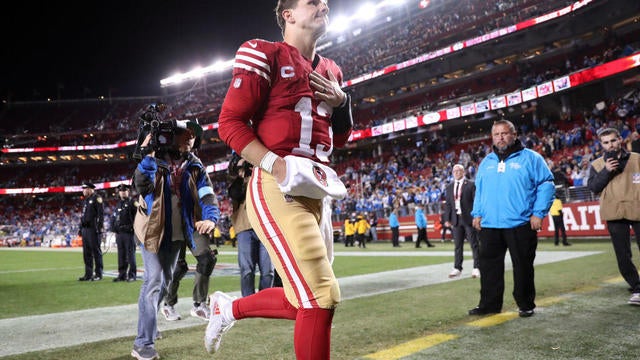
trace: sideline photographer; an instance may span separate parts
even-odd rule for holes
[[[232,158],[229,162],[228,173],[231,184],[228,189],[228,194],[232,201],[232,205],[233,211],[231,217],[231,221],[235,230],[237,235],[238,259],[241,275],[240,283],[242,296],[244,297],[255,293],[255,272],[257,264],[260,272],[259,290],[272,287],[274,280],[274,268],[272,264],[267,251],[252,228],[247,215],[245,198],[247,185],[253,169],[253,165],[241,158],[237,153],[233,152]]]
[[[158,307],[171,282],[181,248],[187,245],[198,260],[194,298],[203,307],[208,293],[209,279],[214,267],[216,260],[209,247],[209,237],[213,230],[220,214],[212,184],[203,164],[192,152],[200,145],[203,129],[195,120],[182,120],[162,121],[159,113],[151,108],[152,113],[140,118],[145,122],[150,118],[157,123],[143,129],[150,129],[148,133],[140,133],[144,139],[139,145],[139,150],[145,154],[135,170],[133,182],[140,195],[140,203],[134,224],[135,237],[140,244],[145,273],[138,302],[138,334],[134,341],[131,355],[139,360],[159,357],[153,342],[158,337],[157,324]]]
[[[632,296],[627,302],[632,305],[640,306],[640,277],[632,259],[630,227],[634,229],[637,243],[640,245],[640,195],[640,154],[626,151],[622,146],[622,137],[616,128],[606,128],[598,131],[598,137],[603,148],[605,154],[592,162],[587,185],[592,192],[600,195],[600,215],[607,223],[607,227],[611,237],[620,273],[629,285]]]

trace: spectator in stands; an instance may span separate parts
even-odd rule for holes
[[[130,186],[126,184],[120,184],[117,188],[119,199],[112,216],[111,229],[116,235],[116,241],[118,257],[118,276],[113,279],[114,282],[123,281],[135,281],[137,277],[136,254],[136,246],[133,234],[133,225],[136,212],[137,212],[138,202],[129,196],[130,190]]]
[[[560,194],[556,192],[556,198],[555,198],[549,211],[553,221],[554,225],[554,239],[555,239],[554,243],[557,247],[559,244],[559,238],[561,232],[562,239],[562,243],[564,246],[568,246],[572,245],[567,241],[566,231],[563,218],[563,206],[562,201],[560,198]]]
[[[79,233],[82,237],[83,253],[85,272],[83,276],[78,279],[80,281],[97,281],[102,280],[103,274],[103,262],[101,246],[101,235],[103,231],[104,214],[103,205],[103,198],[95,192],[95,185],[86,181],[82,186],[84,198],[82,214]]]
[[[423,210],[424,206],[421,204],[416,204],[416,208],[414,216],[415,218],[415,223],[417,228],[418,234],[415,246],[417,248],[421,248],[421,242],[424,241],[428,247],[434,247],[434,245],[430,243],[428,239],[427,232],[428,221],[426,216]]]
[[[141,206],[143,210],[136,215],[134,225],[135,235],[140,244],[145,273],[138,302],[138,328],[131,355],[138,359],[154,359],[159,357],[154,344],[158,335],[157,324],[158,307],[163,297],[167,292],[167,287],[173,280],[173,276],[181,248],[188,246],[198,261],[194,291],[194,308],[200,309],[205,304],[208,293],[209,278],[216,262],[216,258],[209,248],[209,236],[213,231],[220,215],[212,184],[203,164],[191,151],[197,149],[201,141],[202,127],[194,120],[180,120],[174,131],[173,143],[167,148],[154,146],[136,167],[133,180],[138,193],[146,200]],[[151,134],[142,143],[143,148],[147,148],[151,140]]]
[[[460,164],[455,164],[452,171],[455,180],[448,185],[445,194],[445,209],[443,213],[444,226],[452,228],[452,232],[454,241],[454,265],[453,270],[449,273],[449,278],[455,278],[461,275],[463,259],[463,247],[465,239],[469,242],[473,258],[473,268],[471,274],[472,278],[480,277],[478,248],[479,249],[477,230],[473,229],[471,212],[475,194],[475,183],[465,178],[465,168]]]
[[[506,120],[499,120],[493,124],[491,132],[493,143],[493,150],[480,164],[475,182],[476,190],[472,212],[474,228],[479,231],[481,284],[479,305],[469,311],[469,315],[481,315],[501,312],[503,303],[504,283],[504,257],[508,248],[513,266],[514,285],[513,295],[519,308],[519,317],[531,317],[534,313],[535,301],[534,262],[538,240],[537,233],[541,228],[543,219],[547,214],[553,200],[555,191],[553,175],[541,155],[524,147],[517,139],[514,124]]]
[[[605,154],[592,162],[588,186],[591,191],[600,195],[600,215],[607,223],[607,227],[611,237],[620,273],[629,285],[633,295],[627,302],[632,305],[640,306],[640,277],[632,259],[630,227],[634,230],[637,242],[640,246],[640,154],[626,151],[622,146],[623,139],[616,128],[605,128],[599,131],[598,136]]]

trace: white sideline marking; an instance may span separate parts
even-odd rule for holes
[[[0,320],[0,356],[5,356],[29,352],[66,347],[122,337],[135,337],[137,327],[137,303],[127,305],[13,318]],[[470,271],[465,271],[458,279],[449,279],[447,275],[451,268],[451,260],[446,263],[370,274],[346,277],[338,279],[340,284],[342,299],[346,300],[370,296],[452,281],[470,277]],[[175,309],[184,316],[181,321],[167,322],[162,315],[158,314],[158,323],[160,331],[204,325],[205,321],[189,316],[192,298],[181,298]],[[534,264],[538,265],[572,259],[596,254],[601,252],[589,251],[555,251],[549,252],[539,251]],[[385,252],[337,252],[336,256],[387,256]],[[422,256],[452,256],[451,251],[425,251],[416,253]],[[510,258],[506,255],[505,270],[511,269]],[[232,292],[231,296],[240,296],[240,292]],[[465,256],[471,256],[470,252],[465,252]]]

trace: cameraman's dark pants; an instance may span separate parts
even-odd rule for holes
[[[633,293],[640,293],[640,278],[637,269],[633,263],[631,246],[630,227],[633,227],[637,241],[640,245],[640,221],[632,221],[623,219],[621,220],[607,221],[608,230],[610,234],[620,273],[632,289]]]
[[[96,277],[103,277],[103,266],[102,251],[100,245],[100,240],[96,229],[92,227],[83,227],[81,230],[83,249],[83,257],[85,268],[85,273],[84,277],[88,279],[92,278],[94,274],[94,268]]]
[[[180,282],[188,271],[188,266],[186,262],[186,247],[189,246],[191,252],[197,261],[195,277],[194,276],[193,303],[206,303],[209,290],[210,277],[217,261],[217,257],[213,254],[210,248],[210,239],[207,237],[194,232],[193,237],[196,246],[192,247],[188,240],[184,241],[174,242],[182,246],[179,255],[177,265],[174,271],[172,280],[168,287],[168,291],[164,302],[173,306],[178,302],[178,291]]]
[[[528,222],[517,227],[508,229],[482,228],[479,233],[480,246],[479,251],[479,268],[482,275],[480,279],[481,285],[479,307],[490,311],[501,311],[503,305],[505,260],[505,255],[508,248],[513,266],[513,296],[520,310],[531,310],[535,308],[534,260],[536,255],[537,243],[537,232],[531,229],[531,224]]]
[[[121,280],[133,279],[134,281],[137,277],[136,254],[136,246],[134,241],[133,232],[118,232],[116,235],[116,241],[118,256],[118,278]]]

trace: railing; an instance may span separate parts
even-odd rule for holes
[[[598,201],[599,200],[599,196],[591,192],[587,186],[572,186],[568,187],[560,186],[556,188],[556,193],[563,203]],[[424,204],[424,212],[428,215],[440,215],[444,207],[444,201]],[[398,216],[413,216],[415,212],[415,203],[412,203],[398,207]],[[353,209],[345,209],[338,214],[334,211],[332,218],[333,221],[343,221],[354,212],[358,212]],[[365,210],[368,212],[375,212],[379,219],[386,218],[389,216],[391,209],[387,207],[376,210]],[[366,211],[361,211],[360,213],[364,213]]]

